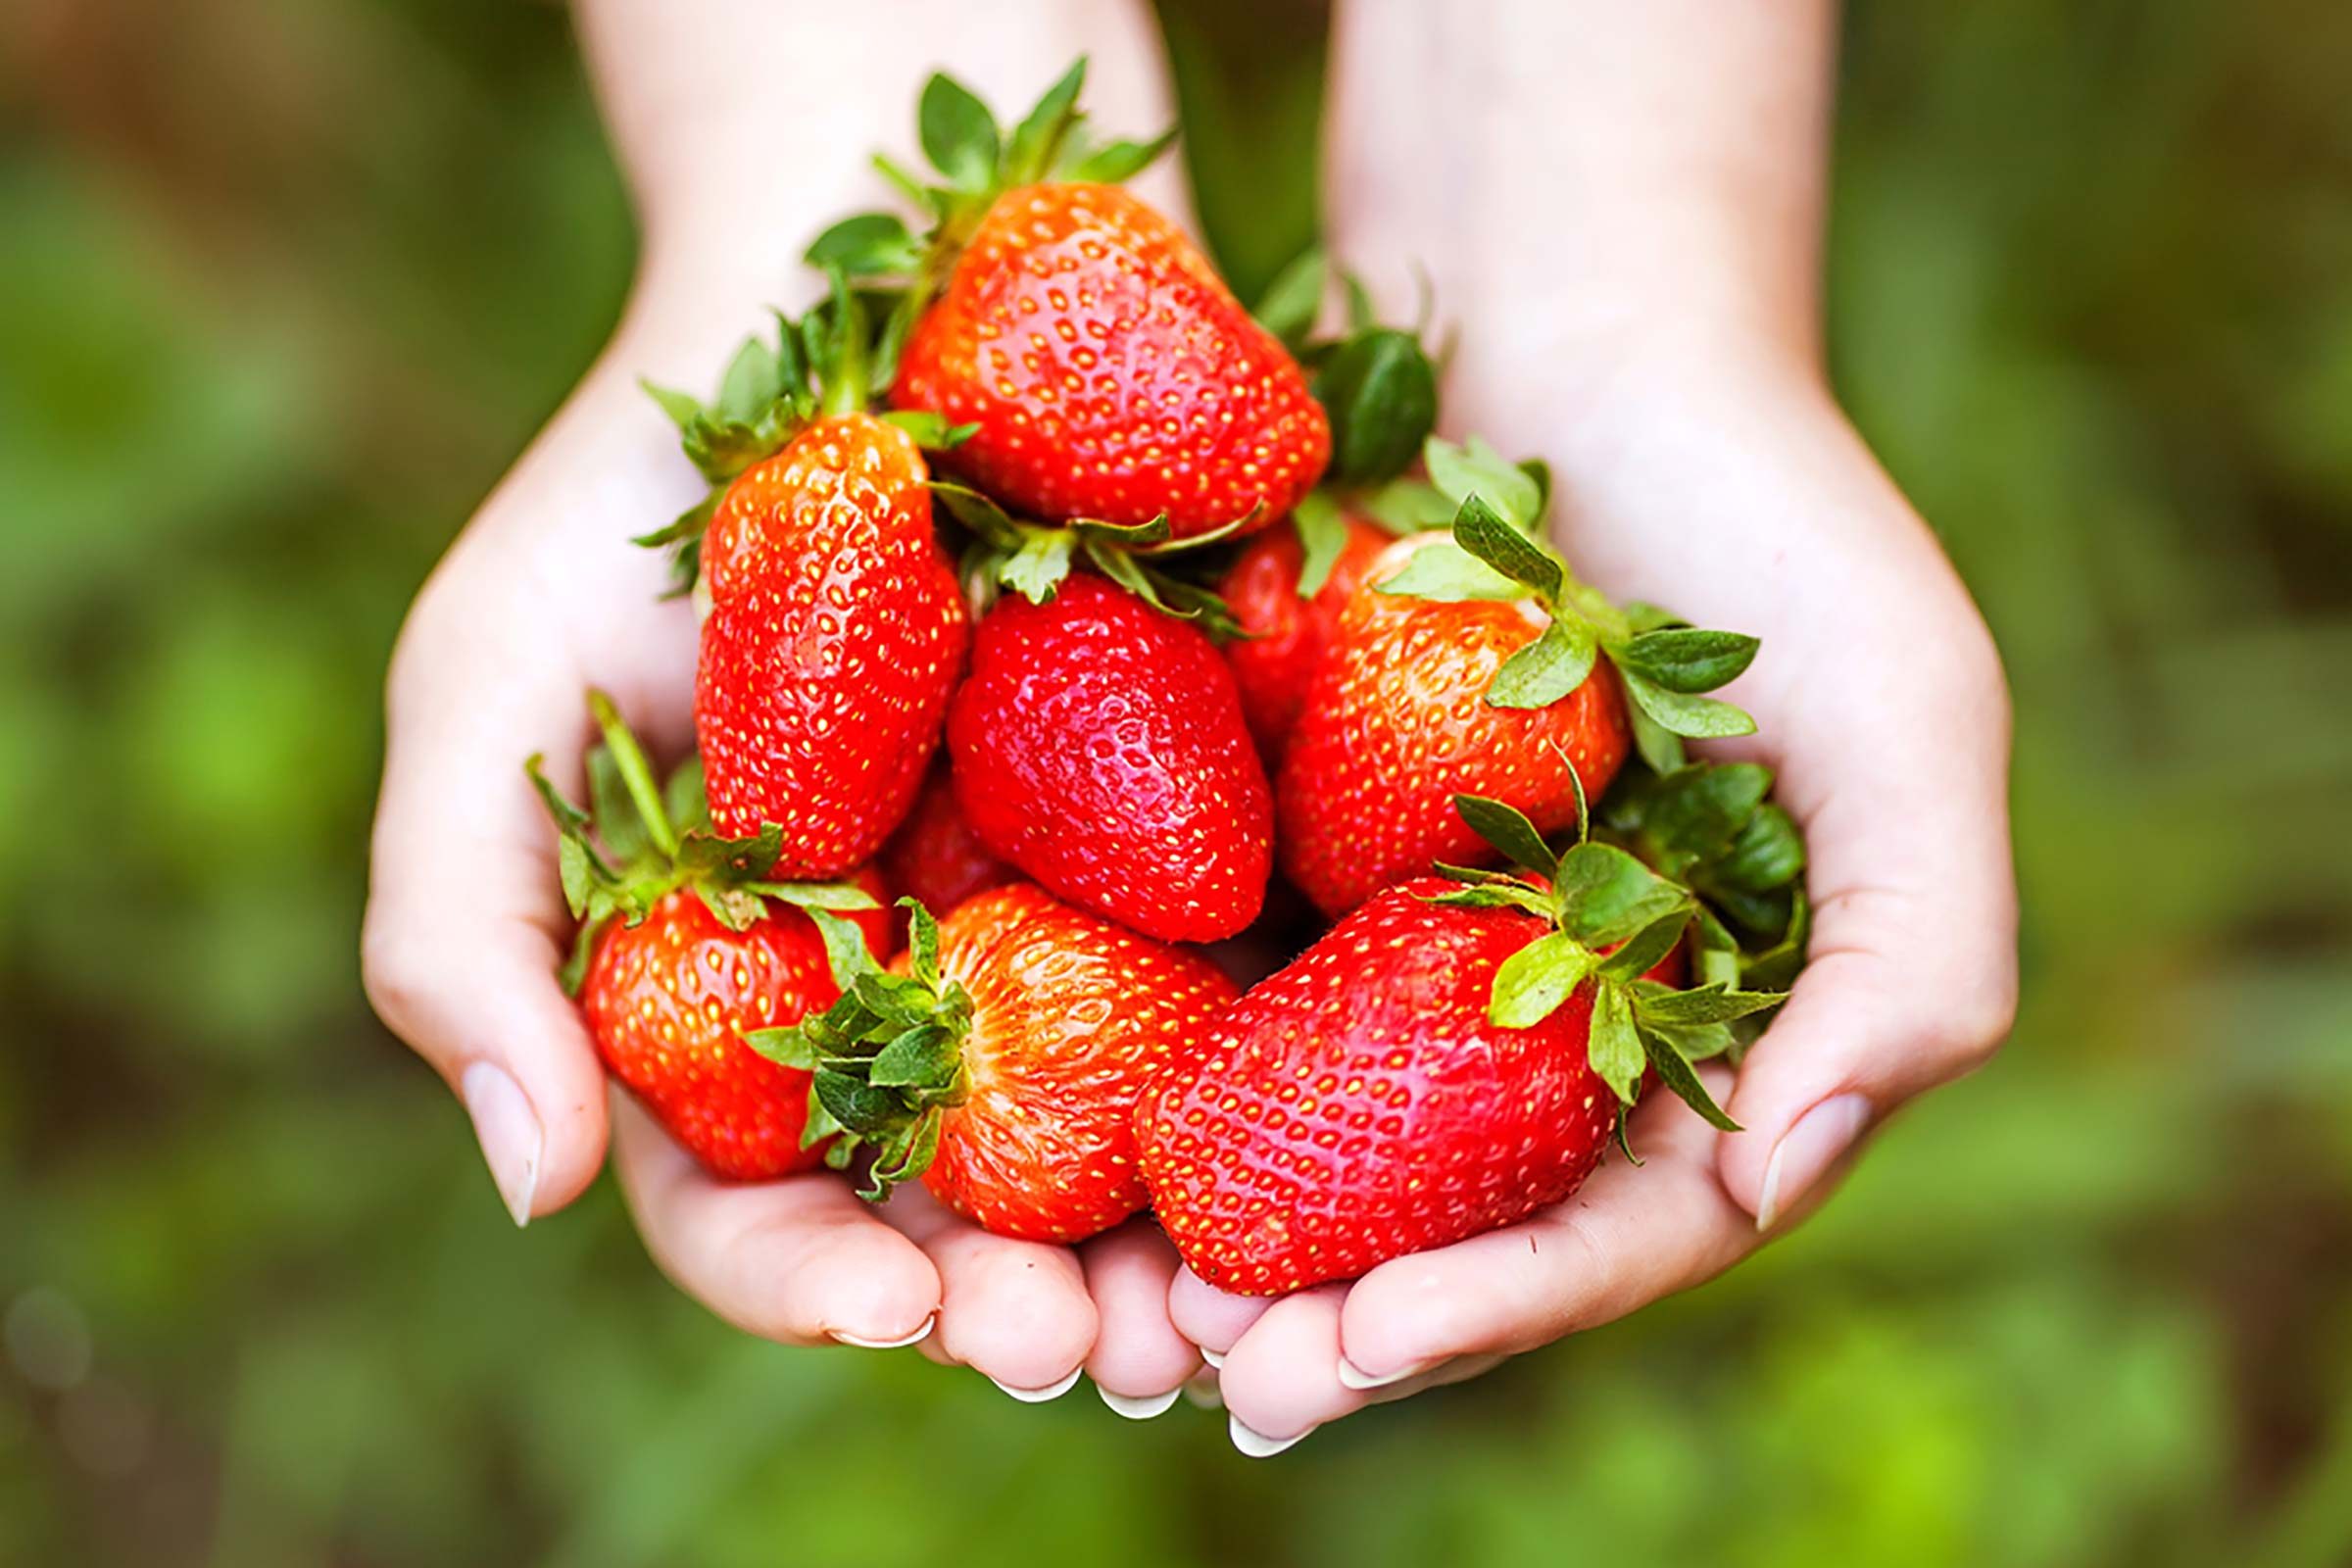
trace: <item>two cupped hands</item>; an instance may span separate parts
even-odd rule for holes
[[[417,598],[394,655],[364,963],[377,1011],[462,1097],[509,1211],[520,1223],[569,1204],[610,1155],[652,1256],[678,1286],[742,1330],[793,1346],[903,1347],[984,1374],[1016,1399],[1054,1398],[1085,1375],[1122,1415],[1156,1415],[1185,1392],[1225,1404],[1241,1450],[1268,1455],[1358,1408],[1465,1377],[1713,1277],[1818,1203],[1868,1132],[1905,1101],[1981,1063],[2006,1032],[2015,1004],[2014,921],[2006,818],[2008,702],[1990,637],[1943,554],[1839,413],[1812,358],[1773,333],[1676,331],[1541,395],[1492,369],[1524,354],[1464,345],[1446,406],[1501,451],[1551,459],[1562,550],[1593,583],[1761,638],[1762,654],[1728,694],[1757,718],[1757,735],[1709,752],[1766,762],[1810,844],[1811,958],[1788,1003],[1735,1072],[1710,1064],[1702,1076],[1743,1131],[1719,1133],[1670,1096],[1649,1096],[1630,1129],[1642,1165],[1614,1157],[1565,1202],[1504,1229],[1276,1299],[1231,1297],[1192,1276],[1147,1215],[1072,1249],[991,1236],[909,1186],[872,1206],[830,1172],[752,1185],[715,1180],[605,1077],[578,1012],[555,979],[572,925],[557,886],[556,842],[515,761],[535,747],[557,779],[577,778],[590,738],[579,694],[607,689],[661,755],[689,749],[697,627],[688,603],[662,600],[663,563],[623,541],[694,500],[696,485],[636,377],[697,383],[748,318],[733,290],[667,270],[657,250],[623,324],[597,367],[466,529]]]

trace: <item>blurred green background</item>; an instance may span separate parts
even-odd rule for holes
[[[406,599],[462,519],[588,361],[624,289],[633,237],[559,8],[450,0],[240,0],[172,6],[26,0],[0,25],[0,1563],[310,1564],[1205,1561],[1372,1565],[1494,1559],[1732,1564],[2352,1563],[2352,12],[2330,0],[1858,0],[1849,17],[1833,255],[1836,368],[1857,417],[1949,543],[2000,633],[2019,700],[2017,827],[2027,919],[2025,1019],[1997,1065],[1909,1114],[1818,1223],[1718,1285],[1458,1390],[1337,1425],[1272,1465],[1234,1456],[1220,1419],[1186,1409],[1132,1427],[1083,1394],[1035,1409],[906,1354],[791,1353],[737,1338],[666,1289],[643,1258],[610,1191],[518,1237],[503,1218],[455,1104],[368,1016],[354,961],[384,661]],[[1267,135],[1309,122],[1312,86],[1296,49],[1219,57],[1197,10],[1177,37],[1212,222],[1267,201],[1304,233],[1298,189],[1248,188],[1226,165],[1259,133],[1222,117],[1258,104]]]

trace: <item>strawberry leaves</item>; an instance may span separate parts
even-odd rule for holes
[[[1662,775],[1685,766],[1684,739],[1743,736],[1754,731],[1754,719],[1733,704],[1706,695],[1741,674],[1757,653],[1758,640],[1743,634],[1693,627],[1652,605],[1618,606],[1575,577],[1563,560],[1539,539],[1549,491],[1548,474],[1540,465],[1511,465],[1475,438],[1464,448],[1433,438],[1423,454],[1432,485],[1453,505],[1451,543],[1423,548],[1378,591],[1441,601],[1534,599],[1550,617],[1544,632],[1502,663],[1484,698],[1492,707],[1546,708],[1578,689],[1603,657],[1614,666],[1630,701],[1637,750]]]
[[[1690,1064],[1732,1049],[1731,1023],[1780,1004],[1782,993],[1739,990],[1714,979],[1688,991],[1650,977],[1696,925],[1712,918],[1692,891],[1617,845],[1590,839],[1581,812],[1577,842],[1557,855],[1526,815],[1498,801],[1457,794],[1453,806],[1465,824],[1532,876],[1442,866],[1439,873],[1463,885],[1429,897],[1429,903],[1459,907],[1515,907],[1545,920],[1550,927],[1498,965],[1490,992],[1489,1018],[1499,1027],[1525,1029],[1544,1021],[1581,989],[1590,988],[1589,1062],[1626,1107],[1634,1103],[1646,1069],[1712,1124],[1729,1132],[1739,1130],[1698,1079]]]
[[[803,1148],[833,1137],[825,1161],[836,1170],[846,1169],[861,1148],[875,1153],[860,1196],[879,1200],[898,1183],[918,1178],[935,1158],[944,1109],[961,1102],[970,1091],[961,1049],[973,1012],[969,995],[938,968],[939,930],[932,914],[911,897],[899,902],[909,912],[909,974],[894,975],[877,965],[854,926],[830,913],[810,911],[825,936],[833,976],[842,996],[830,1008],[788,1027],[751,1031],[744,1037],[753,1049],[773,1060],[811,1073],[810,1102]]]
[[[557,826],[559,869],[567,908],[579,923],[572,951],[558,973],[566,994],[577,995],[597,939],[614,918],[631,927],[642,922],[662,898],[681,888],[691,890],[728,930],[744,931],[767,914],[769,900],[813,911],[874,908],[872,897],[849,884],[778,883],[765,880],[781,846],[782,828],[769,823],[755,837],[723,839],[709,830],[700,762],[691,759],[664,785],[658,785],[649,760],[608,695],[591,689],[587,699],[604,740],[586,759],[593,814],[572,804],[546,776],[539,754],[526,760],[526,774]]]
[[[1196,621],[1219,642],[1244,634],[1224,600],[1211,590],[1166,569],[1160,563],[1194,554],[1229,538],[1254,521],[1256,511],[1215,529],[1176,541],[1165,515],[1132,526],[1082,517],[1057,526],[1014,517],[984,492],[951,481],[934,479],[930,487],[935,497],[974,539],[962,556],[963,576],[987,589],[1007,588],[1035,604],[1049,602],[1080,561],[1169,616]]]

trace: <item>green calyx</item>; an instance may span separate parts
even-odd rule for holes
[[[803,1148],[832,1139],[825,1160],[835,1170],[846,1169],[863,1149],[874,1152],[861,1196],[880,1200],[896,1184],[919,1178],[936,1154],[944,1111],[965,1100],[969,1087],[961,1047],[971,1024],[972,1003],[962,987],[938,969],[939,934],[936,921],[917,900],[899,901],[909,913],[909,974],[894,975],[877,964],[854,925],[832,914],[811,910],[824,938],[840,997],[831,1008],[790,1026],[750,1032],[746,1042],[769,1059],[812,1074]]]
[[[1752,636],[1694,627],[1656,606],[1635,603],[1620,607],[1579,579],[1539,535],[1549,495],[1549,474],[1540,464],[1509,465],[1475,438],[1466,448],[1432,439],[1424,456],[1435,491],[1452,504],[1452,543],[1423,549],[1395,576],[1377,585],[1380,592],[1443,601],[1535,599],[1550,615],[1544,633],[1503,662],[1485,695],[1489,706],[1537,709],[1560,701],[1581,686],[1603,656],[1614,665],[1630,700],[1636,744],[1645,762],[1662,775],[1687,765],[1683,738],[1720,738],[1754,733],[1754,720],[1738,706],[1702,695],[1734,680],[1752,661],[1759,645]]]
[[[1592,839],[1580,779],[1576,841],[1557,854],[1524,814],[1506,804],[1474,795],[1455,796],[1454,807],[1466,825],[1529,874],[1440,865],[1437,873],[1462,885],[1427,900],[1446,907],[1516,908],[1544,921],[1548,928],[1497,966],[1490,995],[1489,1017],[1498,1027],[1525,1029],[1544,1021],[1582,987],[1592,991],[1588,1060],[1620,1101],[1620,1132],[1646,1069],[1713,1125],[1727,1131],[1740,1130],[1698,1080],[1692,1064],[1737,1051],[1733,1022],[1763,1013],[1787,999],[1782,992],[1741,989],[1735,980],[1701,975],[1699,984],[1683,989],[1646,977],[1709,913],[1690,888],[1651,868],[1622,847]]]
[[[1314,329],[1335,278],[1327,254],[1312,247],[1276,276],[1252,313],[1261,325],[1283,342],[1308,372],[1310,390],[1324,410],[1331,432],[1331,458],[1320,485],[1295,509],[1292,521],[1303,547],[1298,596],[1308,600],[1321,590],[1347,542],[1346,513],[1353,512],[1400,534],[1433,524],[1420,514],[1427,486],[1404,478],[1430,437],[1438,412],[1438,368],[1423,346],[1428,311],[1425,297],[1421,321],[1409,329],[1381,324],[1361,281],[1348,271],[1337,274],[1347,302],[1347,327],[1337,337],[1315,338]]]
[[[971,537],[961,557],[962,576],[986,597],[1005,589],[1035,604],[1049,603],[1073,568],[1083,563],[1167,615],[1196,622],[1220,643],[1245,635],[1223,599],[1180,569],[1248,527],[1258,516],[1258,509],[1213,530],[1177,541],[1164,514],[1143,524],[1125,525],[1086,518],[1054,524],[1016,518],[981,491],[950,481],[932,480],[932,493]]]
[[[989,208],[1006,190],[1047,180],[1116,183],[1139,173],[1173,143],[1173,128],[1149,141],[1099,141],[1089,135],[1078,100],[1088,64],[1081,56],[1009,131],[1003,129],[984,101],[951,76],[936,73],[922,89],[917,116],[919,143],[936,178],[926,177],[878,153],[874,164],[896,188],[928,217],[931,226],[919,239],[897,215],[877,212],[855,215],[830,226],[811,243],[806,257],[813,266],[837,268],[852,278],[893,280],[892,337],[899,343],[938,290]]]
[[[579,924],[572,952],[558,973],[567,994],[577,996],[597,938],[612,920],[639,925],[661,899],[682,888],[691,890],[728,930],[745,931],[767,913],[770,899],[811,911],[872,909],[876,902],[862,890],[847,884],[780,883],[768,879],[780,847],[782,827],[768,823],[758,836],[726,840],[710,831],[701,764],[691,758],[664,781],[658,781],[645,754],[607,694],[592,689],[587,698],[604,741],[586,755],[591,808],[582,811],[546,778],[541,755],[529,758],[525,770],[559,829],[559,872],[567,906]]]
[[[772,346],[754,335],[739,348],[722,376],[717,396],[709,403],[645,380],[642,384],[679,430],[682,449],[710,485],[709,494],[667,525],[633,542],[673,552],[673,597],[691,591],[699,574],[700,540],[729,483],[779,450],[820,416],[866,410],[889,388],[900,341],[890,331],[890,296],[852,287],[843,269],[832,267],[830,296],[796,320],[776,312],[777,338]],[[927,448],[951,447],[970,435],[972,426],[951,427],[937,413],[915,412],[886,415]]]
[[[1661,776],[1639,768],[1621,777],[1601,805],[1595,832],[1690,889],[1702,905],[1693,942],[1699,978],[1737,986],[1787,987],[1802,965],[1811,918],[1801,880],[1808,858],[1802,833],[1786,810],[1769,799],[1773,774],[1759,763],[1695,763]]]

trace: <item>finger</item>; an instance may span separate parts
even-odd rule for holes
[[[1203,1367],[1198,1348],[1174,1328],[1168,1311],[1169,1285],[1179,1265],[1172,1246],[1150,1219],[1138,1217],[1082,1246],[1080,1252],[1086,1283],[1099,1316],[1099,1332],[1085,1368],[1106,1404],[1121,1415],[1140,1419],[1159,1414],[1173,1403],[1186,1382]]]
[[[821,1171],[768,1183],[730,1183],[711,1177],[617,1088],[612,1107],[616,1174],[651,1255],[678,1287],[744,1331],[788,1345],[847,1344],[880,1348],[911,1343],[930,1330],[941,1304],[940,1276],[922,1250],[877,1216],[840,1177]]]
[[[1168,1298],[1169,1317],[1177,1330],[1199,1348],[1210,1368],[1221,1367],[1225,1354],[1272,1304],[1275,1298],[1236,1296],[1204,1283],[1188,1268],[1179,1268],[1171,1283]]]
[[[1715,1275],[1761,1243],[1752,1221],[1722,1190],[1713,1165],[1714,1130],[1677,1101],[1662,1096],[1637,1115],[1632,1133],[1642,1166],[1612,1158],[1567,1200],[1519,1224],[1436,1250],[1384,1263],[1356,1282],[1346,1299],[1340,1326],[1342,1377],[1359,1389],[1399,1383],[1455,1356],[1521,1352],[1608,1321]]]
[[[1905,1100],[1982,1064],[2008,1031],[2016,1005],[2016,906],[2002,796],[2006,740],[2003,727],[1984,714],[1956,746],[1969,757],[1946,767],[1922,765],[1936,749],[1927,743],[1856,763],[1806,813],[1815,913],[1807,962],[1786,1006],[1744,1060],[1728,1110],[1745,1131],[1722,1139],[1719,1169],[1725,1188],[1764,1230],[1773,1227],[1872,1124]],[[1948,713],[1962,701],[1932,705]]]
[[[1342,1309],[1349,1288],[1336,1282],[1297,1293],[1270,1304],[1231,1348],[1219,1372],[1220,1388],[1229,1412],[1231,1438],[1237,1449],[1250,1457],[1269,1457],[1295,1445],[1323,1424],[1362,1407],[1370,1397],[1340,1383]]]
[[[923,1250],[937,1269],[941,1284],[941,1318],[933,1348],[937,1355],[980,1371],[1012,1396],[1031,1402],[1057,1397],[1072,1388],[1097,1339],[1098,1318],[1077,1254],[1067,1248],[996,1236],[954,1214],[918,1187],[899,1187],[881,1212],[887,1220]]]

